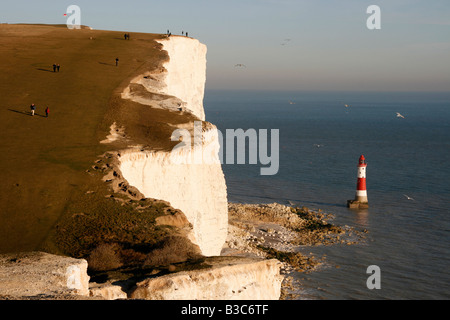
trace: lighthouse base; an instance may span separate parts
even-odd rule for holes
[[[365,209],[369,207],[368,202],[363,202],[356,200],[348,200],[347,203],[347,207],[351,209]]]

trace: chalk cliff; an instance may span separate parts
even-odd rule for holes
[[[169,59],[164,65],[164,70],[153,70],[137,77],[131,81],[129,85],[122,94],[122,98],[132,100],[142,104],[173,110],[188,112],[194,114],[199,120],[205,120],[205,115],[203,106],[204,90],[206,79],[206,57],[207,47],[196,39],[174,36],[169,38],[158,41],[169,55]]]
[[[164,65],[167,72],[165,80],[166,86],[166,93],[177,97],[186,103],[185,107],[197,116],[200,120],[205,120],[205,115],[203,105],[204,90],[206,78],[206,54],[207,50],[206,46],[195,39],[184,37],[173,37],[166,40],[160,41],[170,56],[170,60]]]
[[[130,185],[134,186],[147,197],[164,200],[170,202],[171,206],[182,211],[193,226],[192,242],[198,245],[202,253],[207,256],[219,255],[222,247],[226,239],[228,222],[226,184],[220,164],[174,164],[169,152],[135,152],[129,151],[120,156],[120,170]]]
[[[173,115],[168,121],[174,120],[179,115],[193,115],[188,122],[174,124],[171,140],[177,144],[171,149],[136,146],[131,145],[119,151],[117,158],[122,177],[146,197],[167,201],[173,207],[182,211],[192,226],[192,230],[189,236],[190,240],[200,248],[202,254],[207,257],[208,268],[176,272],[159,277],[151,277],[136,284],[133,291],[127,293],[128,298],[137,299],[280,299],[282,277],[280,273],[280,262],[274,259],[237,258],[220,256],[228,235],[228,207],[226,183],[219,157],[220,144],[218,130],[214,125],[205,121],[203,102],[206,68],[206,46],[194,39],[183,37],[171,37],[164,40],[158,40],[168,53],[169,58],[164,65],[164,69],[158,69],[147,72],[134,78],[122,93],[121,98],[131,100],[142,105],[171,111]],[[105,297],[118,296],[116,288],[107,287],[97,289],[96,293]],[[113,128],[107,142],[116,139],[115,134],[120,136],[121,128]]]
[[[191,238],[205,256],[219,255],[227,236],[228,217],[226,185],[224,176],[218,156],[220,146],[216,127],[212,124],[200,121],[205,119],[203,102],[206,73],[206,46],[197,40],[185,37],[172,37],[159,41],[170,57],[164,65],[165,70],[146,73],[135,78],[122,94],[122,99],[130,99],[136,102],[158,108],[165,108],[173,111],[193,113],[199,120],[200,130],[193,124],[184,125],[181,132],[174,132],[173,140],[181,143],[169,151],[142,151],[138,148],[121,151],[120,162],[120,171],[129,184],[135,187],[147,197],[168,201],[174,208],[182,210],[193,227]]]

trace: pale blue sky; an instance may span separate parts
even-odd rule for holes
[[[0,22],[17,23],[66,23],[64,14],[68,5],[75,4],[81,7],[81,23],[99,29],[135,32],[164,33],[169,28],[174,35],[185,31],[208,46],[207,89],[222,89],[376,91],[450,91],[450,0],[292,0],[188,0],[155,1],[143,0],[127,1],[47,0],[35,1],[15,0],[1,5]],[[371,3],[381,7],[381,30],[369,30],[366,26],[367,15],[366,10]],[[245,64],[247,68],[237,68],[234,64]]]

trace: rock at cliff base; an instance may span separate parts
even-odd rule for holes
[[[198,270],[178,272],[155,278],[149,278],[138,283],[135,290],[131,294],[131,299],[162,300],[184,300],[188,299],[201,300],[279,300],[281,291],[281,284],[284,278],[280,273],[280,262],[274,259],[266,260],[246,258],[217,257],[207,259],[207,262],[212,268]]]
[[[87,261],[83,259],[77,259],[40,252],[28,252],[26,253],[4,254],[0,256],[0,296],[10,296],[19,298],[37,296],[75,295],[80,296],[87,296],[89,293],[89,277],[87,274]]]

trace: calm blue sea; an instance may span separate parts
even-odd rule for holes
[[[325,263],[316,272],[294,274],[300,285],[298,289],[302,299],[450,299],[450,93],[351,93],[216,91],[206,90],[204,103],[207,120],[215,124],[224,134],[226,129],[279,129],[279,172],[272,176],[260,176],[260,164],[223,164],[227,184],[229,201],[244,203],[295,203],[334,214],[334,224],[369,230],[365,240],[355,245],[338,245],[298,248],[301,252],[325,258]],[[362,153],[367,159],[367,186],[370,209],[360,211],[346,208],[346,200],[354,198],[356,184],[357,160]],[[366,282],[369,276],[366,272],[369,265],[379,265],[381,289],[367,289]],[[396,117],[398,111],[404,118]]]

